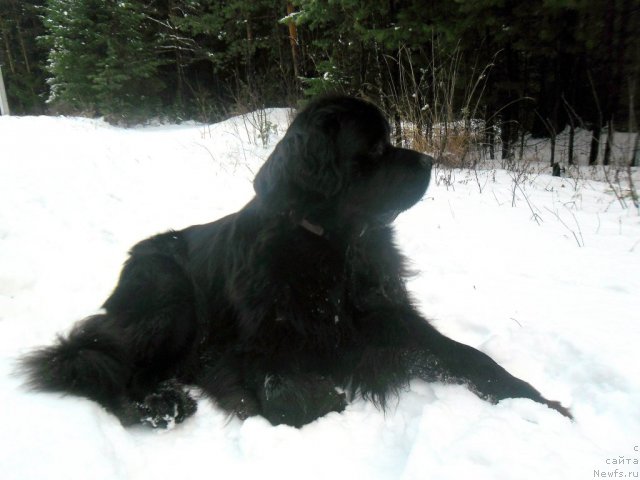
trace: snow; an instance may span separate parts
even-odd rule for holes
[[[252,196],[251,178],[287,126],[287,111],[273,109],[268,120],[278,128],[266,148],[250,130],[247,116],[208,126],[194,124],[119,129],[97,120],[57,117],[0,117],[0,462],[3,479],[157,479],[246,478],[314,479],[337,478],[396,479],[580,479],[611,475],[639,476],[640,442],[640,218],[634,209],[623,209],[606,182],[554,178],[544,174],[526,175],[515,189],[513,173],[498,170],[474,171],[438,171],[424,200],[397,219],[398,242],[418,272],[408,285],[425,314],[446,334],[486,352],[514,374],[530,382],[549,398],[561,401],[576,417],[573,423],[546,407],[524,399],[511,399],[492,406],[461,387],[415,381],[386,414],[362,400],[351,404],[343,414],[333,413],[301,429],[271,426],[263,418],[229,419],[213,405],[201,399],[196,415],[171,430],[158,431],[140,427],[126,429],[96,404],[85,399],[27,392],[14,372],[15,358],[35,346],[50,343],[57,332],[66,332],[75,321],[94,312],[113,288],[129,247],[142,238],[167,229],[207,222],[240,208]]]

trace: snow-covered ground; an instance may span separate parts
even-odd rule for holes
[[[364,402],[355,402],[342,414],[331,414],[299,430],[284,426],[272,427],[264,419],[230,420],[207,401],[201,401],[197,415],[172,430],[124,429],[117,420],[86,399],[26,392],[13,372],[15,358],[34,346],[46,344],[77,320],[94,312],[113,288],[127,250],[134,242],[162,230],[207,222],[240,208],[252,195],[251,178],[286,127],[286,111],[272,111],[272,122],[280,127],[267,148],[259,147],[240,118],[212,126],[190,125],[119,129],[95,120],[41,117],[0,117],[0,477],[7,480],[271,478],[288,479],[576,479],[640,476],[640,217],[635,209],[623,209],[606,183],[529,174],[514,191],[514,174],[503,171],[439,173],[422,202],[397,220],[398,240],[419,273],[409,284],[424,312],[443,332],[488,353],[511,372],[535,385],[544,395],[572,408],[575,423],[532,401],[514,398],[491,406],[461,387],[414,382],[386,415]]]

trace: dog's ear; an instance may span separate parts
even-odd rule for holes
[[[315,114],[299,115],[257,174],[254,181],[254,189],[262,204],[271,210],[281,212],[286,211],[293,212],[302,207],[324,201],[335,195],[342,187],[342,174],[338,156],[339,152],[336,144],[339,122],[329,114],[319,114],[319,112],[303,112]]]

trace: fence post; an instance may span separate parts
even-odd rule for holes
[[[0,63],[0,115],[5,115],[9,116],[10,114],[8,102],[2,73],[2,66]]]

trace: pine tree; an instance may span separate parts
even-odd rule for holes
[[[281,65],[277,57],[287,41],[286,28],[278,24],[279,18],[283,17],[286,10],[286,2],[273,2],[273,0],[230,0],[223,2],[215,0],[187,0],[181,3],[181,9],[174,9],[171,20],[182,34],[195,40],[195,48],[191,49],[192,63],[207,62],[217,76],[229,82],[228,89],[236,95],[242,91],[249,96],[258,94],[268,96],[270,91],[274,89],[274,81],[281,75],[278,69]]]
[[[160,61],[156,58],[155,39],[149,32],[144,5],[134,2],[102,0],[49,0],[46,8],[45,23],[48,33],[44,39],[50,50],[47,68],[52,76],[50,80],[51,90],[49,101],[63,111],[83,112],[104,115],[114,119],[133,120],[155,113],[162,84],[157,80],[156,73]]]
[[[16,114],[25,113],[41,113],[44,108],[44,99],[47,89],[45,81],[44,63],[47,53],[36,43],[36,38],[43,34],[43,26],[39,16],[42,0],[30,1],[0,0],[0,63],[4,66],[3,70],[6,82],[7,92],[12,112]]]
[[[107,2],[111,7],[108,23],[109,33],[106,38],[104,55],[98,60],[96,75],[91,77],[97,93],[97,102],[101,112],[112,117],[120,116],[129,120],[134,120],[158,113],[160,103],[159,94],[164,86],[157,76],[157,67],[165,61],[157,57],[156,40],[153,30],[148,28],[147,14],[143,5],[132,2]]]

